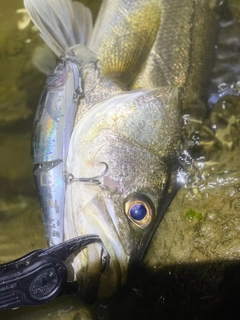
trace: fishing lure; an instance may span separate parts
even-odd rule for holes
[[[40,31],[40,35],[60,59],[53,73],[48,76],[45,87],[41,96],[37,110],[34,125],[32,144],[32,162],[35,166],[34,172],[40,197],[41,207],[43,215],[48,246],[56,245],[63,241],[63,221],[65,188],[67,181],[65,177],[65,166],[70,138],[74,123],[75,116],[79,100],[83,94],[83,90],[82,86],[83,80],[84,70],[97,62],[96,56],[85,46],[88,42],[91,36],[92,26],[92,19],[90,10],[80,3],[63,0],[56,2],[47,2],[47,7],[45,1],[46,0],[36,1],[25,0],[24,4],[31,18]],[[45,23],[46,16],[53,21],[54,26],[50,32],[46,32],[47,25]],[[62,8],[66,9],[62,15]],[[58,18],[52,19],[53,16]]]
[[[97,62],[93,54],[88,55],[88,61],[82,61],[82,53],[87,49],[80,45],[68,49],[65,56],[58,64],[53,73],[47,78],[46,85],[41,96],[35,119],[32,143],[32,161],[35,165],[34,174],[36,178],[44,220],[48,245],[55,245],[63,241],[63,218],[65,187],[66,182],[65,175],[65,165],[71,133],[79,99],[83,95],[82,82],[84,69],[92,63]]]

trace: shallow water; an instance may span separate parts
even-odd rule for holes
[[[0,319],[18,320],[43,319],[148,319],[162,318],[167,319],[187,318],[192,319],[231,319],[239,311],[238,300],[240,296],[239,242],[240,218],[238,214],[240,205],[239,194],[240,179],[239,168],[239,122],[238,118],[239,97],[226,98],[227,114],[223,109],[222,101],[215,107],[201,134],[201,147],[206,151],[211,163],[199,161],[195,163],[203,168],[202,174],[208,172],[213,167],[220,172],[229,171],[231,166],[231,174],[223,176],[224,186],[217,195],[208,180],[200,189],[182,188],[161,224],[146,256],[145,263],[131,284],[108,301],[98,301],[91,307],[82,305],[74,296],[59,298],[45,306],[25,308],[0,312]],[[33,119],[40,94],[46,78],[32,64],[31,60],[34,48],[43,43],[31,24],[18,23],[25,18],[23,14],[15,11],[23,8],[22,0],[9,0],[0,4],[1,20],[2,24],[0,38],[2,62],[0,66],[0,184],[0,263],[9,261],[37,248],[46,247],[43,225],[30,160],[30,143]],[[239,27],[228,25],[221,36],[222,43],[218,48],[219,63],[215,68],[215,88],[217,79],[230,84],[239,80],[240,50]],[[225,129],[212,139],[209,129],[214,124]],[[233,122],[228,131],[223,121],[229,118]],[[233,53],[230,59],[222,54],[227,52]],[[240,7],[240,0],[235,0],[234,3]],[[214,174],[211,183],[217,183]],[[179,201],[183,205],[179,211]],[[226,49],[227,42],[231,49]],[[220,169],[216,163],[222,164]]]

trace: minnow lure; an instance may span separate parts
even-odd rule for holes
[[[65,57],[58,64],[53,73],[48,76],[45,87],[41,96],[35,119],[32,143],[32,162],[36,165],[34,171],[38,187],[48,243],[50,245],[55,245],[63,241],[63,216],[65,185],[65,165],[68,148],[79,98],[83,95],[82,82],[84,67],[89,64],[75,57],[83,49],[80,44],[69,49]],[[95,56],[89,55],[90,61],[94,62]]]
[[[40,199],[48,245],[56,245],[63,241],[63,222],[65,187],[67,180],[65,177],[65,165],[69,143],[79,99],[83,94],[83,90],[82,86],[84,70],[97,62],[97,58],[85,45],[90,39],[92,27],[92,19],[90,10],[80,3],[62,0],[57,3],[51,2],[47,7],[44,0],[40,3],[44,11],[44,18],[39,17],[35,3],[27,0],[25,0],[24,4],[32,19],[39,29],[41,35],[55,53],[60,59],[53,73],[48,76],[45,87],[41,96],[37,110],[34,125],[32,144],[32,162],[35,166],[34,172],[40,197]],[[64,19],[55,19],[53,31],[46,37],[46,27],[44,23],[44,19],[53,15],[57,15],[61,16],[63,6],[65,8]]]
[[[88,65],[97,61],[94,55],[84,47],[80,45],[77,45],[68,49],[65,56],[58,64],[53,73],[48,76],[45,87],[41,96],[35,119],[32,143],[32,163],[36,165],[34,171],[38,187],[46,232],[48,245],[55,245],[63,241],[63,218],[65,187],[65,164],[68,150],[69,142],[79,99],[83,94],[82,83],[84,70]],[[88,58],[84,59],[84,53],[86,49]]]

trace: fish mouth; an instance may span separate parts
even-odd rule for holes
[[[75,277],[79,284],[79,296],[81,300],[87,303],[91,303],[95,301],[97,297],[103,298],[107,298],[114,294],[118,289],[122,285],[126,282],[127,278],[131,279],[143,258],[145,252],[154,232],[179,186],[172,187],[169,193],[167,189],[163,195],[163,199],[159,201],[158,210],[152,223],[145,229],[140,230],[132,226],[124,212],[123,205],[123,199],[121,195],[117,193],[112,193],[98,185],[77,183],[69,186],[66,191],[65,214],[65,239],[88,234],[95,234],[99,236],[104,246],[97,244],[92,244],[74,258],[72,265],[74,271]],[[79,197],[73,197],[77,194]]]
[[[70,270],[72,276],[71,280],[74,280],[78,282],[78,291],[75,295],[84,303],[89,304],[93,304],[98,296],[105,296],[105,289],[103,294],[101,294],[101,288],[106,286],[102,284],[103,280],[108,276],[104,273],[109,269],[109,264],[111,263],[111,259],[104,245],[101,246],[101,247],[96,244],[88,246],[87,253],[82,253],[85,254],[85,258],[89,259],[88,263],[83,266],[83,261],[79,254],[76,254],[71,260],[67,261],[68,266],[71,265]],[[82,266],[79,269],[79,264]]]
[[[127,232],[127,226],[124,222],[122,226],[119,223],[119,217],[114,209],[113,200],[99,193],[99,186],[75,184],[73,188],[77,188],[77,193],[86,197],[76,199],[72,202],[71,185],[67,188],[66,192],[64,228],[65,240],[78,236],[89,234],[95,234],[99,236],[104,246],[95,243],[90,245],[80,253],[73,257],[72,265],[72,269],[74,273],[74,279],[78,281],[80,290],[79,295],[80,299],[85,302],[93,302],[97,296],[102,297],[107,297],[112,295],[126,280],[128,266],[130,258],[129,250],[126,247],[126,243],[127,233],[123,237],[123,226],[125,226]]]

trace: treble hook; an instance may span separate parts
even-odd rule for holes
[[[92,66],[90,65],[94,65],[96,71],[97,67],[98,61],[98,59],[95,61],[90,61],[86,63],[83,67],[84,72],[85,70],[86,69],[90,67]]]
[[[84,95],[83,86],[83,75],[84,71],[88,68],[93,64],[95,67],[95,71],[97,67],[97,61],[90,61],[84,64],[79,63],[76,59],[70,58],[68,56],[68,58],[64,60],[66,60],[70,61],[75,64],[78,68],[79,74],[79,86],[75,91],[73,95],[73,102],[77,102],[79,98],[79,97]]]
[[[99,185],[102,183],[97,179],[99,179],[104,176],[107,172],[109,167],[108,168],[108,164],[104,162],[100,162],[100,164],[104,164],[105,166],[105,168],[103,172],[99,175],[93,177],[83,178],[75,178],[72,174],[66,173],[67,182],[69,183],[76,182],[80,182],[93,183],[97,185]]]

